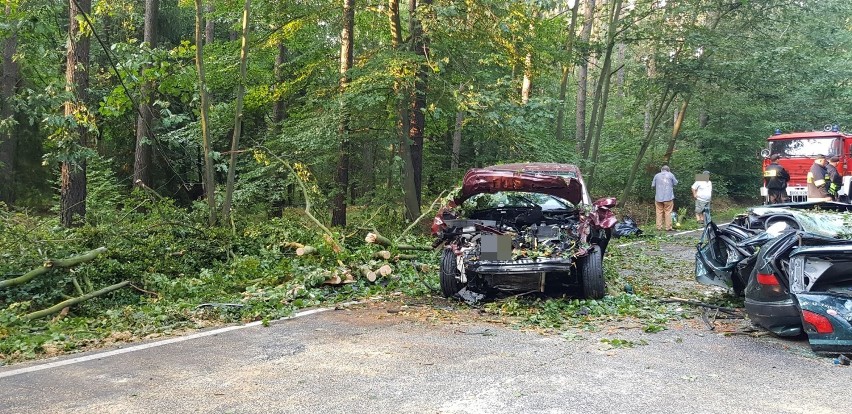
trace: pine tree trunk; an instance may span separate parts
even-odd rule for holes
[[[154,138],[152,130],[154,93],[157,85],[152,81],[143,83],[141,89],[141,99],[137,118],[133,181],[134,186],[151,186],[152,148]],[[148,45],[149,49],[154,50],[157,46],[157,24],[159,8],[159,0],[146,0],[145,7],[145,17],[143,41]]]
[[[88,97],[89,75],[89,59],[90,39],[85,31],[81,30],[82,14],[89,14],[91,10],[91,0],[71,0],[69,10],[69,38],[66,65],[66,90],[71,96],[70,100],[65,102],[64,109],[65,116],[70,119],[84,109]],[[80,225],[84,222],[86,211],[86,159],[72,156],[70,160],[63,162],[61,166],[60,211],[60,222],[63,227],[70,227]],[[88,126],[81,125],[74,131],[68,131],[80,147],[88,146]]]
[[[346,219],[347,197],[349,190],[349,164],[350,160],[349,125],[349,109],[343,97],[349,82],[348,72],[353,63],[354,45],[354,0],[343,0],[343,25],[341,33],[340,75],[339,86],[341,97],[340,119],[338,129],[339,141],[338,160],[335,178],[336,191],[333,200],[331,225],[336,226],[346,226]]]

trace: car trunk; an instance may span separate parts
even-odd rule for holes
[[[813,351],[821,352],[852,352],[852,242],[830,246],[803,247],[795,250],[790,257],[790,291],[797,299],[802,315],[803,324]]]

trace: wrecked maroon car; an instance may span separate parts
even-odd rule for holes
[[[611,209],[615,204],[615,198],[603,198],[591,204],[578,167],[566,164],[510,164],[470,170],[465,174],[462,185],[433,219],[432,232],[437,238],[435,245],[444,244],[440,269],[440,283],[443,294],[448,297],[461,294],[463,290],[488,295],[497,291],[529,293],[574,288],[585,298],[602,298],[606,293],[602,259],[616,219]]]

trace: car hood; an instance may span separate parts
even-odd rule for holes
[[[486,169],[471,169],[465,174],[460,192],[454,200],[455,204],[460,204],[472,196],[483,193],[494,193],[504,191],[516,191],[549,194],[566,200],[576,204],[582,201],[583,187],[579,180],[573,178],[520,172],[490,170]]]

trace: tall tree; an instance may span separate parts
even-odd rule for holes
[[[81,225],[85,219],[87,190],[86,183],[86,161],[82,151],[88,144],[88,136],[92,121],[86,105],[88,99],[89,73],[90,30],[84,28],[84,15],[91,13],[91,0],[70,0],[69,15],[69,31],[66,64],[66,92],[70,95],[64,106],[64,113],[67,120],[75,119],[65,130],[64,140],[69,144],[69,155],[61,164],[60,205],[60,222],[65,228]]]
[[[202,25],[203,25],[202,8],[202,0],[195,0],[195,61],[198,78],[198,84],[201,108],[200,109],[202,145],[204,164],[203,185],[209,211],[208,219],[208,223],[211,227],[216,223],[215,181],[212,157],[212,149],[209,131],[209,110],[210,106],[208,93],[203,56]]]
[[[234,188],[237,152],[238,152],[240,136],[242,131],[243,113],[243,102],[245,93],[246,71],[248,56],[248,23],[251,6],[251,0],[245,0],[243,12],[242,24],[241,47],[239,77],[236,96],[234,127],[231,146],[229,166],[226,187],[226,192],[222,210],[223,221],[227,222],[230,218],[232,197]]]
[[[424,33],[421,14],[426,12],[433,0],[423,0],[419,6],[417,0],[409,0],[409,15],[411,43],[411,49],[420,59],[420,64],[416,70],[414,86],[414,94],[410,119],[409,136],[411,140],[411,158],[414,171],[415,193],[417,198],[418,206],[421,205],[424,134],[425,129],[426,93],[429,67],[426,62],[429,55],[429,39]],[[419,217],[419,206],[417,210]]]
[[[12,31],[3,42],[2,69],[2,78],[0,82],[0,120],[9,126],[0,134],[0,181],[0,202],[4,202],[8,205],[14,204],[15,200],[14,185],[15,187],[16,157],[18,140],[13,128],[15,114],[12,103],[14,99],[20,71],[17,63],[14,58],[17,48],[18,36],[13,24]],[[12,2],[7,2],[5,9],[5,18],[10,19],[12,15]]]
[[[570,10],[571,14],[570,21],[567,30],[567,38],[565,50],[566,54],[566,58],[562,65],[562,74],[559,88],[557,117],[556,134],[556,142],[562,142],[564,138],[565,101],[567,93],[567,88],[569,76],[573,70],[574,66],[574,59],[573,52],[576,35],[576,26],[577,22],[579,5],[580,1],[576,0]]]
[[[136,132],[136,145],[135,149],[133,181],[134,185],[142,185],[151,186],[152,148],[154,138],[152,130],[154,93],[156,89],[156,84],[154,80],[144,81],[141,87],[141,97],[137,119]],[[144,32],[143,40],[149,49],[154,50],[157,46],[157,23],[159,11],[159,0],[145,0]],[[149,64],[142,69],[144,79],[144,73]]]
[[[596,87],[592,114],[591,118],[592,128],[586,141],[589,142],[592,147],[589,159],[590,161],[590,166],[589,183],[593,182],[597,164],[601,135],[603,129],[606,111],[608,103],[610,86],[613,73],[611,72],[613,50],[616,43],[616,33],[619,23],[622,5],[622,0],[614,0],[611,5],[610,15],[608,20],[607,39],[603,65],[601,71]]]
[[[341,47],[339,72],[340,106],[340,118],[338,128],[338,160],[335,175],[335,192],[333,200],[331,225],[336,226],[346,226],[346,218],[347,199],[349,187],[350,142],[349,133],[349,107],[344,96],[349,83],[349,71],[353,65],[354,55],[354,19],[355,13],[354,0],[343,0],[342,26],[340,38]]]
[[[396,108],[396,128],[399,144],[399,153],[403,166],[403,199],[405,207],[405,217],[409,220],[415,220],[420,214],[420,203],[418,198],[415,177],[415,169],[413,159],[411,141],[409,134],[410,118],[409,111],[410,89],[403,86],[404,68],[400,67],[397,72],[393,87],[395,92]],[[399,9],[399,0],[389,0],[389,19],[391,38],[391,46],[394,52],[400,52],[402,45],[402,34]]]
[[[578,86],[577,90],[576,109],[576,128],[575,137],[577,141],[577,153],[586,153],[586,110],[589,60],[589,44],[593,27],[595,6],[595,0],[589,0],[585,3],[584,16],[584,24],[580,36],[580,40],[583,47],[583,52],[580,63],[578,67],[577,82]]]

